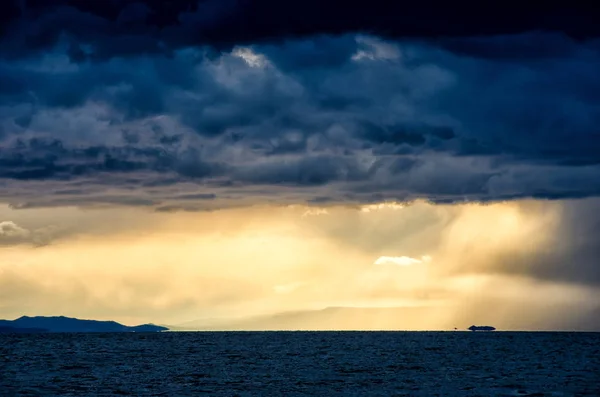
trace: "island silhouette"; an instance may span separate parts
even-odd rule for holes
[[[28,317],[26,315],[14,320],[0,320],[0,333],[69,333],[73,332],[78,333],[119,332],[158,332],[170,330],[166,327],[151,324],[144,324],[136,326],[127,326],[114,321],[108,321],[86,320],[61,316],[46,317],[42,316]]]

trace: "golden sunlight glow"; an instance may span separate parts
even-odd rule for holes
[[[220,323],[219,327],[260,329],[285,327],[360,328],[368,321],[374,327],[412,329],[453,327],[457,321],[474,322],[465,315],[465,308],[485,319],[484,305],[501,302],[503,324],[515,324],[510,315],[535,309],[521,302],[542,305],[545,300],[581,302],[588,292],[532,281],[523,276],[497,275],[513,264],[499,260],[506,254],[536,252],[552,243],[561,213],[559,203],[517,202],[486,205],[465,204],[445,206],[418,202],[409,204],[383,203],[359,207],[330,206],[323,210],[305,206],[240,208],[209,212],[161,214],[129,209],[83,211],[73,208],[16,211],[0,206],[0,319],[28,315],[65,315],[130,322],[187,323],[202,328],[219,319],[243,319],[244,323]],[[43,231],[47,244],[40,246],[32,240],[29,231]],[[536,288],[536,301],[531,299],[531,288]],[[370,308],[386,308],[374,315]],[[521,299],[520,307],[509,303]],[[542,319],[550,322],[551,312]]]

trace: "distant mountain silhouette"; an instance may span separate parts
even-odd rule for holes
[[[425,307],[386,307],[382,308],[328,307],[323,309],[282,312],[268,315],[251,316],[242,318],[203,319],[182,324],[169,328],[173,330],[202,330],[206,331],[223,330],[338,330],[409,330],[416,331],[426,329],[439,329],[439,324],[436,328],[436,319],[444,313],[445,308]]]
[[[507,302],[500,299],[488,299],[479,301],[469,310],[459,310],[449,316],[449,309],[446,305],[413,307],[328,307],[324,309],[289,311],[260,315],[250,315],[237,317],[203,318],[183,323],[168,326],[170,330],[188,331],[289,330],[403,330],[410,331],[433,330],[452,330],[459,324],[465,324],[456,330],[465,330],[466,325],[475,321],[481,324],[491,324],[503,331],[532,331],[547,330],[570,331],[600,331],[600,309],[594,305],[583,307],[579,304],[557,304],[539,303],[525,304],[521,301]],[[511,315],[500,316],[489,307],[500,308]]]
[[[135,326],[128,326],[112,321],[83,320],[61,316],[55,317],[44,317],[40,316],[34,317],[23,316],[15,320],[0,320],[0,333],[29,333],[52,332],[154,332],[167,331],[168,328],[151,324],[146,324]]]

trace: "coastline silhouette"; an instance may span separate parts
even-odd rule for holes
[[[166,327],[151,324],[145,324],[134,326],[127,326],[114,321],[108,321],[86,320],[61,316],[46,317],[42,316],[31,317],[23,316],[14,320],[0,320],[0,333],[66,333],[75,332],[79,333],[92,332],[158,332],[170,330]]]

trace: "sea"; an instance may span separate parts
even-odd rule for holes
[[[300,332],[176,332],[154,333],[56,334],[0,334],[0,396],[270,396],[600,396],[600,333],[548,332]]]

